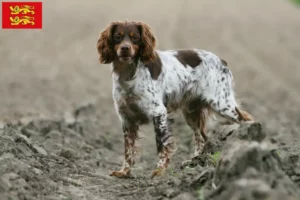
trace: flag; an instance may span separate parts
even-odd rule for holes
[[[5,29],[41,29],[42,27],[42,2],[2,2],[2,28]]]

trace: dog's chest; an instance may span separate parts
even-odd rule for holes
[[[124,93],[126,94],[122,94],[121,97],[118,102],[119,109],[119,113],[128,121],[132,123],[144,124],[148,124],[149,122],[149,118],[146,112],[144,107],[142,106],[141,99],[140,97],[132,93],[128,94]]]

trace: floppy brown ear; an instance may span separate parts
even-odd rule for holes
[[[115,23],[112,23],[100,33],[100,36],[97,42],[97,48],[99,56],[99,59],[100,63],[106,64],[111,63],[114,59],[115,55],[114,55],[112,38],[113,30],[114,29],[116,25]]]
[[[155,58],[155,52],[156,40],[154,35],[152,32],[151,28],[146,24],[142,22],[138,22],[138,24],[140,27],[142,43],[141,44],[140,57],[142,62],[147,63],[153,61]]]

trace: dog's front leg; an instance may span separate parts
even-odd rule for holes
[[[138,137],[138,126],[136,125],[125,123],[123,123],[124,143],[124,161],[121,170],[112,172],[110,175],[113,176],[120,177],[118,178],[123,178],[130,177],[131,175],[131,168],[135,163],[134,157],[136,156],[136,149],[135,142]]]
[[[155,176],[162,176],[165,172],[171,157],[175,152],[176,150],[174,138],[171,131],[171,126],[173,119],[169,117],[168,118],[167,112],[165,112],[153,117],[154,128],[156,136],[156,140],[157,150],[159,161],[158,161],[156,170],[153,171],[151,177],[152,178]]]

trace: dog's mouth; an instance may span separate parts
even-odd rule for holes
[[[123,56],[119,56],[119,59],[123,62],[128,62],[132,60],[132,57],[128,55],[124,56],[126,55],[121,55]]]

